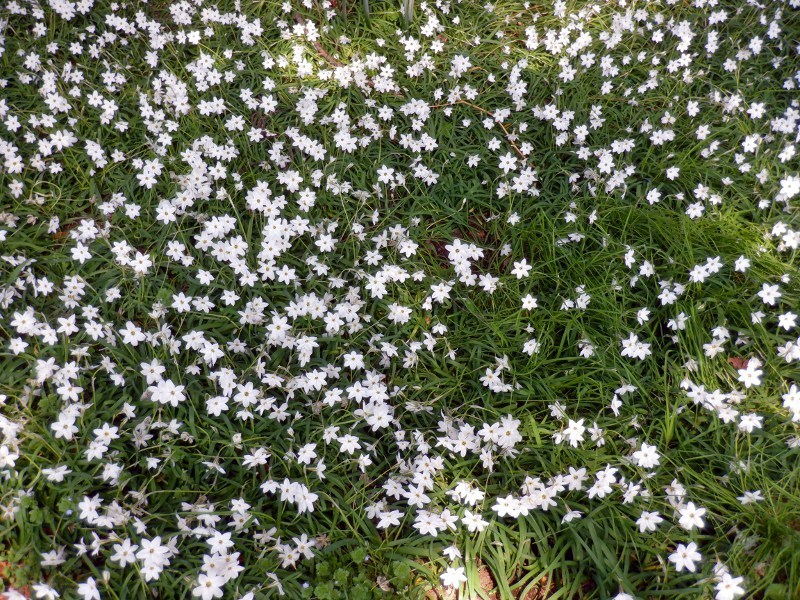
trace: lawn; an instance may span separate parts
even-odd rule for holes
[[[800,599],[800,204],[800,2],[708,0],[519,2],[329,0],[13,1],[0,10],[0,598],[399,599]]]

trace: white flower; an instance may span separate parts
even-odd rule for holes
[[[387,316],[388,320],[396,324],[405,324],[411,319],[412,309],[395,303],[389,304],[389,313]]]
[[[121,544],[114,544],[113,547],[115,554],[110,557],[110,560],[117,563],[123,569],[126,565],[136,563],[136,552],[140,547],[136,544],[132,544],[130,540],[126,538],[122,542]]]
[[[498,167],[503,170],[504,174],[508,174],[508,173],[516,168],[517,159],[509,152],[504,155],[500,157],[500,160],[498,164]]]
[[[19,458],[19,454],[11,451],[8,446],[2,445],[0,448],[0,469],[8,467],[14,468],[16,459]]]
[[[66,440],[72,440],[75,433],[79,431],[78,427],[74,425],[76,419],[73,415],[63,412],[58,415],[58,420],[50,425],[51,428],[54,432],[55,439],[62,438]]]
[[[738,381],[744,384],[747,389],[753,386],[757,386],[761,385],[761,378],[763,371],[759,369],[760,363],[757,359],[751,359],[748,364],[747,368],[743,369],[738,369]]]
[[[583,514],[581,511],[571,510],[565,514],[561,521],[563,523],[568,523],[574,520],[582,518]]]
[[[541,345],[536,338],[532,338],[526,342],[523,346],[523,352],[531,356],[539,352],[541,348]]]
[[[648,531],[655,531],[659,523],[663,522],[663,518],[656,512],[643,511],[636,522],[639,529],[640,533],[644,533]]]
[[[740,256],[735,262],[734,267],[735,271],[740,272],[745,272],[750,266],[751,262],[748,258],[744,256]]]
[[[461,519],[471,533],[482,532],[489,524],[489,522],[484,520],[478,513],[473,513],[467,509]]]
[[[203,600],[210,600],[213,598],[219,598],[223,596],[222,586],[225,582],[225,580],[217,576],[212,576],[204,574],[200,574],[198,578],[198,584],[192,591],[192,595],[199,597]]]
[[[445,549],[443,552],[444,555],[448,557],[451,562],[457,559],[462,557],[460,550],[453,544]]]
[[[748,433],[752,433],[756,429],[761,428],[763,423],[763,417],[753,413],[741,415],[740,421],[738,426],[739,430]]]
[[[800,176],[787,176],[781,180],[781,189],[780,194],[786,199],[790,199],[800,193]]]
[[[701,554],[697,552],[697,546],[693,541],[687,545],[681,544],[677,546],[676,551],[669,556],[669,561],[675,563],[677,571],[682,571],[684,568],[691,572],[695,572],[696,568],[695,562],[699,562],[702,558]]]
[[[759,490],[754,491],[745,491],[743,495],[736,499],[743,505],[749,504],[761,501],[765,499],[762,492]]]
[[[59,483],[64,481],[65,475],[74,472],[64,465],[59,466],[54,468],[45,468],[41,470],[45,475],[49,481]]]
[[[681,527],[687,530],[691,530],[696,527],[700,528],[704,528],[704,522],[702,518],[706,513],[706,509],[701,507],[696,507],[693,502],[688,502],[685,507],[678,510],[679,514],[680,514],[679,523]]]
[[[101,597],[95,581],[93,577],[89,577],[86,581],[78,585],[77,594],[83,598],[83,600],[101,600]]]
[[[145,340],[146,336],[139,327],[130,321],[128,321],[123,329],[119,330],[124,343],[136,347],[141,342]]]
[[[743,581],[743,577],[733,577],[728,573],[724,573],[719,581],[714,588],[718,591],[715,596],[716,600],[733,600],[738,597],[745,594],[745,590],[740,585]]]
[[[766,305],[774,306],[778,298],[782,297],[782,292],[777,284],[771,285],[764,283],[761,290],[758,295]]]
[[[516,276],[517,279],[521,279],[528,276],[531,270],[532,270],[532,266],[527,264],[527,260],[524,258],[520,261],[514,262],[513,267],[511,273]]]
[[[525,310],[531,310],[537,308],[538,306],[537,298],[531,295],[532,294],[528,294],[522,298],[522,308]]]
[[[136,554],[136,558],[142,561],[145,567],[153,567],[156,572],[151,575],[157,577],[163,567],[169,564],[169,559],[172,554],[169,548],[161,543],[163,541],[159,535],[150,540],[145,539],[141,540],[141,548]]]
[[[577,447],[583,440],[583,438],[586,428],[583,424],[585,419],[581,419],[577,422],[570,419],[566,428],[563,433],[569,443],[573,447]]]
[[[150,399],[161,404],[169,404],[174,407],[178,406],[180,402],[183,402],[186,398],[184,392],[185,386],[181,385],[177,385],[172,381],[167,379],[158,382],[156,386],[152,386],[148,387],[148,391],[152,394]]]
[[[396,510],[385,512],[379,513],[379,521],[377,525],[378,528],[385,529],[391,526],[399,526],[403,515],[402,511]]]
[[[650,344],[640,342],[635,334],[630,333],[629,338],[621,342],[622,345],[621,356],[636,358],[643,360],[651,354]]]
[[[646,469],[652,468],[660,464],[660,457],[656,446],[653,446],[643,443],[639,451],[634,452],[632,456],[634,463]]]
[[[54,600],[60,598],[60,594],[56,590],[49,586],[45,584],[36,584],[32,586],[34,592],[37,599],[48,600]]]
[[[465,574],[465,567],[448,567],[440,577],[442,582],[445,587],[449,587],[458,588],[461,583],[467,582],[467,578]]]

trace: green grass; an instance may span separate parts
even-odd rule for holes
[[[796,93],[798,12],[789,5],[567,2],[563,19],[552,4],[445,2],[219,2],[216,9],[239,20],[219,23],[208,3],[184,16],[187,4],[101,2],[68,20],[49,4],[41,13],[2,8],[0,215],[0,584],[8,591],[90,597],[93,584],[104,598],[202,597],[204,576],[217,575],[212,588],[232,598],[379,598],[734,598],[720,589],[724,568],[752,598],[781,599],[800,595],[800,487],[798,413],[786,399],[798,381],[797,328],[780,324],[800,308],[797,196],[780,197],[796,175]],[[393,480],[406,491],[427,480],[428,511],[460,518],[434,536],[413,526],[425,514],[384,487]],[[150,576],[144,554],[122,567],[114,546],[126,538],[139,547],[158,536],[172,553]],[[494,507],[500,498],[534,496],[539,481],[556,505],[502,517]],[[182,401],[157,403],[143,369],[155,359],[165,367],[162,378],[184,387]],[[462,281],[446,247],[457,239],[483,252],[469,263],[475,284]],[[318,495],[310,512],[268,483],[287,479]],[[479,431],[517,420],[519,438],[509,451]],[[694,572],[677,569],[672,553],[693,541],[702,555]],[[141,274],[114,253],[121,241],[153,261]],[[702,527],[682,528],[680,511],[690,502],[706,510]],[[607,466],[618,469],[610,493],[587,492]],[[225,382],[226,378],[269,399],[259,411]],[[659,464],[646,468],[632,459],[644,442],[658,450]],[[221,79],[206,87],[194,77],[205,56]],[[186,112],[164,95],[172,80],[185,84]],[[151,188],[141,185],[142,160],[164,165]],[[631,334],[650,347],[641,360],[621,354]],[[700,282],[690,280],[695,268],[718,257],[723,267]],[[655,531],[641,533],[636,521],[645,510],[664,518]],[[102,427],[116,427],[119,437],[86,456]],[[557,441],[572,420],[587,427],[575,445]],[[79,141],[48,153],[48,138],[69,130]],[[738,370],[761,361],[760,382],[746,388]],[[266,182],[273,211],[253,209],[254,191]],[[669,28],[686,21],[695,35],[685,50]],[[565,139],[544,109],[572,114]],[[57,437],[51,425],[73,414],[73,439]],[[290,339],[270,339],[271,322],[288,317]],[[571,490],[561,477],[583,467],[587,480]],[[758,296],[764,285],[778,285],[782,295],[771,305]],[[481,381],[492,368],[507,387],[495,392]],[[457,567],[465,570],[458,592],[442,585]],[[96,165],[85,141],[100,143],[108,161]],[[216,533],[230,534],[232,546],[211,555]],[[223,114],[202,114],[200,102],[225,101]],[[553,49],[553,36],[570,23],[569,44]],[[756,35],[763,46],[756,55],[736,56]],[[358,140],[352,153],[338,145],[342,129]],[[723,352],[714,356],[706,347],[727,329]],[[483,493],[474,502],[457,498],[465,484]],[[174,307],[177,294],[214,303]],[[390,317],[393,303],[412,309],[407,321]],[[518,105],[507,87],[515,80],[527,85]],[[469,530],[467,510],[487,521],[483,530]],[[763,419],[750,433],[738,425],[746,414]],[[325,305],[316,314],[296,310],[310,298]],[[130,322],[145,335],[134,344],[122,332]],[[413,100],[430,113],[423,119],[404,112]],[[292,231],[279,251],[268,231]],[[440,303],[429,298],[444,281],[453,285]],[[249,39],[241,29],[257,18],[263,30]],[[449,74],[457,56],[470,59],[463,74]],[[387,411],[391,417],[373,428],[369,411]],[[523,257],[533,269],[520,279],[512,272]],[[700,385],[718,405],[691,400]],[[719,50],[706,53],[710,30],[719,32]],[[297,342],[306,335],[317,343],[305,357]],[[348,434],[359,440],[355,453],[340,450]],[[675,134],[661,145],[650,138],[660,128]],[[296,275],[274,277],[269,258]],[[350,352],[363,354],[363,367],[346,367]],[[561,78],[563,58],[577,71],[573,80]],[[84,509],[92,497],[103,501],[97,517]],[[613,58],[617,74],[603,74],[602,58]],[[487,274],[498,279],[491,293],[478,284]],[[303,208],[303,189],[316,192],[314,206]],[[227,556],[233,569],[202,567]],[[754,153],[741,146],[753,134],[761,137]],[[584,48],[570,54],[583,31],[591,37]],[[391,510],[400,515],[394,525],[378,526]],[[391,183],[379,179],[382,166],[394,169]],[[705,210],[695,219],[686,210],[698,201]],[[172,222],[158,216],[166,204],[175,212]],[[54,91],[70,105],[54,111]],[[282,178],[292,170],[301,181],[296,187]],[[44,470],[67,467],[63,481]],[[325,373],[316,389],[303,378]],[[537,298],[537,308],[522,308],[527,295]],[[383,275],[385,295],[370,291]],[[375,401],[358,398],[359,383]],[[764,116],[746,112],[760,101]],[[738,94],[740,109],[723,105]],[[719,9],[728,19],[708,24]],[[83,389],[71,397],[66,380]],[[91,254],[81,263],[79,241]],[[506,154],[517,164],[504,173]],[[242,130],[226,125],[241,116]],[[26,309],[37,324],[24,326]],[[686,496],[669,495],[678,483]]]

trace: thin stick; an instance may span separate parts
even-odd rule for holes
[[[330,64],[336,67],[341,67],[345,65],[333,57],[327,52],[319,41],[310,42],[320,56]],[[295,13],[293,17],[296,22],[301,25],[305,25],[305,20],[299,13]]]
[[[430,105],[429,108],[439,108],[451,106],[457,104],[461,104],[469,106],[493,118],[494,120],[494,114],[490,111],[483,108],[466,100],[459,99],[454,102],[435,105]],[[519,148],[510,138],[511,135],[503,123],[495,120],[506,136],[508,142],[519,155],[525,163],[531,166],[526,155]]]

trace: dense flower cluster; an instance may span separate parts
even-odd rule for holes
[[[763,447],[795,461],[800,442],[797,203],[800,70],[790,28],[797,32],[797,1],[727,6],[714,0],[500,5],[425,1],[407,30],[378,15],[357,42],[334,2],[234,3],[224,10],[205,0],[176,1],[157,14],[141,3],[14,0],[3,6],[0,95],[0,269],[1,518],[14,530],[38,526],[36,598],[102,598],[108,590],[140,586],[180,597],[301,597],[313,561],[333,541],[399,539],[443,550],[437,574],[443,587],[464,587],[477,540],[530,523],[554,539],[612,511],[624,538],[653,550],[637,569],[680,576],[679,583],[730,600],[744,595],[750,575],[725,567],[730,526],[721,500],[695,479],[705,471],[743,508],[767,499],[749,449]],[[644,597],[664,582],[624,576],[598,583],[602,597]],[[684,454],[704,429],[715,433],[717,463],[692,466]]]

